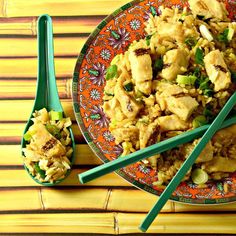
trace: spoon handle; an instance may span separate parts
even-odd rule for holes
[[[49,110],[53,110],[62,111],[62,107],[59,99],[55,76],[54,60],[53,39],[52,21],[50,15],[41,15],[38,20],[38,72],[37,89],[34,110],[39,110],[45,107]]]

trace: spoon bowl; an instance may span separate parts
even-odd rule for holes
[[[53,39],[52,21],[49,15],[45,14],[40,16],[38,20],[38,72],[36,94],[35,100],[31,114],[27,123],[23,135],[28,131],[29,127],[33,125],[33,121],[32,120],[34,111],[45,108],[49,111],[53,110],[59,112],[63,112],[63,116],[65,117],[58,93],[55,76],[54,60]],[[68,170],[64,178],[56,181],[52,183],[48,182],[41,182],[34,178],[24,163],[24,166],[31,178],[38,183],[45,186],[53,186],[63,181],[69,174],[71,170]],[[70,133],[71,140],[71,144],[73,151],[71,159],[71,165],[73,165],[75,158],[75,142],[73,134],[71,127],[67,127]],[[21,148],[25,148],[27,143],[23,137],[21,143]],[[24,155],[23,152],[22,150],[22,155]]]

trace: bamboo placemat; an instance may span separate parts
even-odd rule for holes
[[[93,181],[85,185],[81,185],[78,181],[77,174],[102,163],[88,147],[75,121],[72,105],[71,94],[71,87],[72,75],[78,53],[88,36],[99,22],[108,14],[127,2],[127,0],[114,1],[110,0],[55,0],[26,1],[12,0],[0,0],[0,152],[0,234],[13,233],[29,233],[33,235],[37,233],[57,233],[122,234],[139,233],[137,227],[157,198],[152,195],[134,188],[127,182],[113,173]],[[77,159],[71,175],[65,181],[55,188],[48,188],[40,186],[31,180],[23,168],[20,153],[20,139],[27,119],[31,111],[34,97],[37,73],[37,31],[36,26],[37,16],[46,12],[53,16],[56,72],[59,93],[66,114],[73,119],[73,129],[76,139]],[[236,233],[236,203],[220,206],[192,206],[172,202],[168,202],[163,209],[161,214],[151,227],[148,233],[176,233],[181,234],[186,233],[190,234],[197,233],[204,234],[211,233],[232,234]]]

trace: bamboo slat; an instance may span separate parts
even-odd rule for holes
[[[71,210],[80,209],[93,209],[114,211],[139,212],[146,212],[151,208],[155,201],[156,201],[157,197],[151,194],[144,192],[140,190],[131,190],[133,189],[124,190],[112,188],[113,189],[101,189],[97,188],[89,189],[77,189],[69,190],[71,189],[62,190],[48,189],[44,188],[42,191],[42,200],[46,210],[71,209]],[[162,210],[162,212],[174,212],[174,206],[172,202],[167,202],[167,203]]]
[[[26,124],[24,123],[0,123],[0,135],[1,133],[0,139],[0,143],[7,143],[5,142],[12,143],[19,143],[22,137],[23,131],[25,127]],[[72,127],[73,133],[77,142],[85,142],[82,136],[78,126],[77,124],[72,124]]]
[[[29,98],[33,99],[35,98],[36,86],[36,80],[16,79],[18,80],[1,79],[0,82],[0,99],[19,99],[25,98],[29,99]],[[58,91],[60,98],[71,98],[71,85],[72,79],[57,79],[57,83]],[[11,101],[11,105],[14,105],[13,101],[12,103]]]
[[[0,211],[9,211],[18,210],[22,211],[33,210],[42,210],[42,206],[40,194],[40,190],[32,189],[26,189],[22,190],[20,189],[8,190],[2,190],[4,189],[0,190]]]
[[[76,17],[70,18],[72,17],[66,18],[54,17],[53,20],[53,28],[54,34],[67,34],[86,33],[91,33],[95,28],[104,18],[104,16],[90,16],[88,17]]]
[[[36,57],[38,53],[37,46],[37,39],[36,37],[28,38],[9,38],[5,37],[7,38],[0,38],[0,57]],[[85,37],[54,37],[54,55],[57,56],[78,56],[78,55],[82,48],[87,38]]]
[[[167,233],[192,234],[196,233],[201,234],[213,233],[218,234],[232,234],[236,233],[236,227],[235,223],[236,219],[236,214],[176,214],[172,214],[164,213],[166,214],[161,214],[156,218],[151,226],[147,232],[150,233]],[[117,213],[116,217],[118,230],[119,234],[138,233],[138,227],[144,218],[146,214],[122,213]]]
[[[58,234],[67,233],[94,233],[113,234],[117,233],[114,230],[114,213],[71,213],[57,214],[54,213],[50,214],[4,214],[0,215],[0,233],[60,233]]]
[[[127,3],[127,0],[119,0],[115,1],[105,0],[90,0],[86,1],[82,0],[70,0],[66,1],[62,0],[57,0],[56,2],[52,0],[47,0],[24,2],[16,0],[6,0],[6,6],[4,11],[0,12],[1,13],[0,17],[17,17],[34,16],[38,16],[46,13],[53,16],[72,16],[95,15],[105,15],[109,14],[121,6]]]
[[[13,78],[36,78],[37,76],[37,58],[16,58],[12,59],[8,58],[4,58],[4,60],[0,60],[0,78],[6,78],[4,77]],[[56,77],[62,77],[71,78],[73,74],[74,69],[76,62],[76,58],[55,58],[55,65]]]
[[[0,35],[35,35],[36,33],[35,28],[36,30],[36,22],[35,18],[20,18],[22,19],[16,18],[11,19],[7,18],[0,18]],[[0,7],[2,7],[2,3],[1,5]]]
[[[108,201],[108,197],[109,191],[108,189],[102,189],[98,188],[94,189],[71,189],[67,190],[49,189],[46,188],[42,189],[42,199],[44,206],[45,210],[81,210],[85,209],[100,210],[106,210],[106,201]]]
[[[4,15],[4,14],[5,8],[4,10],[5,5],[5,1],[4,0],[0,0],[0,17]]]
[[[101,187],[115,186],[128,187],[132,185],[114,173],[112,173],[102,177],[83,185],[79,183],[78,177],[77,175],[82,172],[88,170],[86,169],[74,169],[68,177],[61,183],[60,182],[60,186],[103,186]],[[28,175],[24,169],[1,169],[0,174],[0,187],[25,187],[40,186],[40,185],[34,182]]]
[[[20,145],[0,145],[0,151],[1,155],[0,162],[0,166],[17,166],[22,165],[22,160],[19,156],[21,152],[21,148]],[[78,156],[76,160],[75,165],[81,165],[79,166],[86,165],[98,165],[102,163],[100,159],[95,155],[89,147],[88,145],[84,144],[77,144],[76,147],[76,152]]]
[[[102,20],[105,17],[101,16],[91,16],[87,17],[53,17],[53,29],[54,35],[57,34],[70,34],[87,33],[91,33],[95,28]],[[36,35],[37,33],[37,22],[36,24],[37,18],[35,17],[27,17],[25,18],[0,18],[0,35]]]
[[[0,215],[0,232],[3,233],[69,233],[93,233],[116,234],[139,233],[138,226],[145,216],[147,214],[139,213],[79,213],[74,213],[58,214],[53,213],[49,214],[10,214],[8,215],[4,214]],[[236,233],[236,227],[235,225],[236,215],[234,214],[168,214],[162,213],[158,217],[147,232],[152,233],[175,233],[186,234],[201,233],[232,234]]]
[[[34,100],[14,100],[14,102],[11,100],[0,100],[0,110],[5,112],[0,114],[0,121],[23,121],[23,122],[27,121],[32,110]],[[74,115],[72,101],[68,99],[65,99],[61,100],[63,108],[65,112],[66,116],[70,117],[73,121],[75,121],[75,117]]]
[[[112,211],[131,212],[148,212],[152,207],[157,200],[157,196],[151,194],[146,192],[134,189],[112,189],[107,207],[107,209]],[[162,210],[162,212],[170,212],[174,213],[175,212],[225,212],[223,211],[231,212],[236,211],[236,203],[233,203],[221,205],[192,205],[179,203],[171,201],[168,201]]]
[[[66,211],[78,211],[89,210],[121,212],[139,213],[143,212],[145,213],[149,211],[157,199],[157,197],[146,192],[136,189],[118,189],[115,187],[111,188],[106,187],[102,188],[101,187],[85,188],[82,187],[78,188],[37,188],[21,189],[23,188],[18,188],[6,189],[0,189],[0,212],[5,211],[26,211],[30,210],[59,211],[61,212]],[[200,206],[183,204],[175,202],[168,201],[163,208],[161,212],[163,213],[204,212],[215,212],[216,214],[222,212],[234,212],[236,209],[236,203],[220,205],[210,205]],[[30,200],[31,204],[27,204]]]

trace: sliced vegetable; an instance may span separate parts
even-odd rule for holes
[[[32,137],[32,135],[28,132],[26,132],[23,137],[25,141],[30,141]]]
[[[226,28],[223,32],[218,35],[218,37],[217,37],[220,42],[227,43],[232,40],[234,33],[234,29],[232,28]]]
[[[139,100],[145,95],[139,90],[138,89],[135,95],[135,99],[138,100]]]
[[[128,92],[134,91],[133,90],[133,84],[134,83],[130,82],[124,85],[124,89]]]
[[[114,94],[106,92],[105,90],[104,93],[104,94],[108,96],[114,96]]]
[[[232,82],[236,83],[236,72],[231,70],[230,73],[231,71],[231,76]]]
[[[200,83],[199,88],[200,89],[202,90],[209,89],[209,80],[207,77],[205,80]]]
[[[146,43],[148,47],[150,44],[150,42],[152,35],[147,35],[146,38]]]
[[[193,171],[191,175],[192,180],[194,183],[199,185],[204,184],[208,181],[208,174],[203,170],[199,168],[198,168],[194,170]]]
[[[55,111],[51,110],[49,114],[50,114],[50,119],[55,121],[56,120],[62,120],[63,118],[63,112],[61,111]]]
[[[204,38],[211,42],[213,39],[213,37],[211,33],[208,28],[204,25],[200,25],[199,29],[201,34],[203,37]]]
[[[234,35],[234,29],[233,28],[229,28],[228,35],[227,36],[227,40],[230,41],[231,41]]]
[[[195,61],[197,64],[204,65],[204,63],[203,58],[204,60],[204,54],[202,49],[198,47],[196,50],[195,57]]]
[[[212,97],[214,93],[213,89],[205,89],[203,92],[204,95],[210,97]]]
[[[34,167],[37,173],[39,173],[42,178],[44,179],[46,176],[46,174],[44,170],[43,170],[39,167],[39,163],[38,162],[34,164]]]
[[[206,118],[208,120],[208,124],[210,121],[211,123],[214,118],[215,117],[214,114],[210,109],[210,107],[206,107],[203,112],[203,114]]]
[[[60,130],[57,126],[49,124],[46,124],[46,128],[50,134],[52,134],[55,138],[60,139],[61,139],[61,135]]]
[[[187,37],[189,38],[186,38],[184,42],[185,42],[186,45],[192,48],[193,47],[197,44],[197,43],[196,39],[192,37]]]
[[[108,80],[109,80],[117,76],[117,69],[118,71],[117,65],[111,65],[111,66],[107,68],[105,79]]]
[[[194,129],[195,128],[196,128],[207,124],[208,122],[205,116],[204,115],[200,115],[196,117],[194,118],[196,119],[194,119],[192,124]]]
[[[202,77],[201,76],[201,69],[198,67],[194,68],[194,70],[193,75],[197,77],[198,78]]]
[[[183,85],[194,85],[197,78],[196,76],[192,75],[187,76],[183,75],[178,75],[176,80],[178,84]]]
[[[204,20],[205,16],[201,15],[197,15],[197,18],[200,20]]]
[[[155,62],[153,68],[156,72],[158,72],[162,70],[164,65],[163,60],[162,58],[158,58]]]
[[[183,23],[185,19],[186,15],[187,14],[182,13],[184,14],[181,14],[181,16],[178,21],[182,22]]]

